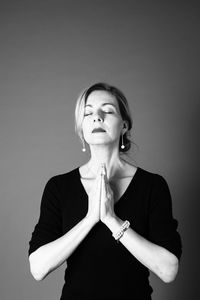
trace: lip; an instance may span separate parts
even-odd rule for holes
[[[99,127],[100,128],[94,128],[92,131],[92,133],[105,132],[106,132],[103,128]]]

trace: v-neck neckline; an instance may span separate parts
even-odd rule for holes
[[[124,192],[115,203],[115,207],[119,202],[120,204],[122,197],[123,199],[126,194],[127,194],[129,190],[135,182],[139,172],[140,172],[140,167],[137,167],[135,172],[130,181]],[[81,180],[81,176],[80,172],[79,167],[76,168],[77,172],[78,182],[85,195],[85,196],[89,196],[88,195],[83,184]]]

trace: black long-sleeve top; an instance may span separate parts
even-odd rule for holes
[[[65,273],[65,282],[62,292],[61,300],[111,300],[126,299],[147,300],[151,299],[152,288],[149,284],[149,270],[136,259],[121,243],[117,243],[113,237],[111,231],[102,222],[98,222],[91,230],[85,238],[67,260],[67,267]],[[181,243],[181,239],[177,229],[178,222],[173,216],[171,195],[166,181],[162,176],[147,171],[139,167],[126,190],[114,207],[116,215],[123,220],[129,220],[131,228],[139,234],[150,241],[167,249],[180,259],[182,250]],[[86,216],[88,205],[88,197],[80,179],[79,167],[67,173],[54,176],[50,178],[45,187],[42,197],[39,221],[35,227],[30,242],[29,255],[41,246],[59,238],[67,232]]]

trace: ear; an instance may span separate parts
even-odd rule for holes
[[[128,128],[128,123],[129,122],[125,121],[123,123],[123,134],[125,134],[127,132]]]

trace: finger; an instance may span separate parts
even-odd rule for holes
[[[109,183],[109,181],[107,177],[107,172],[106,174],[102,176],[102,190],[103,194],[107,197],[105,198],[109,198],[112,197],[113,193],[113,191]]]
[[[101,178],[102,172],[102,167],[100,166],[97,171],[96,176],[96,180],[99,180]]]
[[[107,176],[106,167],[104,163],[103,162],[100,166],[99,170],[98,171],[98,175],[96,176],[100,177],[100,182],[97,183],[100,184],[101,190],[101,196],[104,196],[104,198],[107,194],[108,189],[107,188],[107,181],[108,183]]]
[[[105,164],[101,164],[97,172],[96,181],[96,186],[97,184],[99,188],[100,186],[100,190],[102,187],[102,179],[104,175],[102,174],[105,174],[104,165]]]
[[[96,175],[95,182],[96,187],[100,185],[101,185],[101,183],[102,177],[101,179],[102,175],[102,172],[100,167],[97,171]]]
[[[106,198],[108,194],[108,183],[106,179],[106,175],[103,175],[102,178],[101,188],[102,194],[103,197]]]
[[[96,189],[99,193],[101,189],[101,180],[102,182],[101,174],[97,175],[95,183]]]
[[[106,167],[104,163],[102,163],[101,166],[101,173],[102,175],[106,175]]]
[[[101,198],[102,183],[102,176],[100,171],[99,171],[95,180],[95,187],[97,195],[99,195],[99,198]]]
[[[106,175],[102,174],[101,179],[101,185],[102,193],[105,194],[106,190],[105,176]]]

